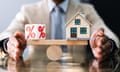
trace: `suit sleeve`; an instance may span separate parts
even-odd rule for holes
[[[8,39],[3,39],[5,40],[0,41],[0,68],[6,69],[7,67],[7,63],[8,55],[5,48],[7,48],[6,45],[6,41],[7,43]]]
[[[7,39],[2,39],[4,40],[0,41],[0,47],[3,52],[7,54],[7,43],[9,39],[10,38],[5,38]]]
[[[91,34],[95,31],[100,28],[104,28],[105,32],[105,36],[106,34],[110,39],[114,40],[118,48],[119,48],[120,44],[119,46],[120,43],[118,38],[106,25],[96,11],[92,5],[86,6],[88,8],[86,9],[87,11],[86,10],[87,14],[86,17],[91,24]]]

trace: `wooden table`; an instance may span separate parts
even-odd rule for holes
[[[62,52],[61,47],[60,49],[59,45],[87,45],[88,43],[88,41],[86,40],[28,40],[27,43],[29,45],[50,45],[52,46],[47,48],[47,53],[46,51],[48,59],[53,60],[59,60],[61,57],[63,53]]]

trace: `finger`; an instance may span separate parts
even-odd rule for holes
[[[9,40],[9,42],[17,48],[19,47],[19,42],[15,37],[11,37]]]
[[[14,50],[18,49],[12,44],[10,43],[12,42],[8,42],[7,44],[8,48],[7,50],[10,57],[14,59],[15,60],[16,59],[15,56],[16,51]]]
[[[24,49],[26,46],[26,40],[24,40],[18,39],[19,43],[20,41],[20,46],[19,47],[20,49]]]
[[[102,44],[102,49],[105,51],[110,51],[112,47],[112,45],[110,41],[107,41],[103,46]]]
[[[17,61],[19,57],[20,56],[21,56],[23,51],[25,47],[24,48],[22,44],[21,46],[22,40],[21,43],[19,41],[19,47],[14,47],[16,46],[12,44],[14,43],[9,42],[8,44],[9,48],[7,49],[9,49],[9,53],[13,59]]]
[[[102,49],[102,53],[103,59],[105,59],[110,55],[111,51],[111,44],[109,42],[105,43],[103,46],[102,44],[102,48],[100,49]]]
[[[104,59],[108,57],[109,55],[110,57],[111,49],[112,51],[111,47],[112,49],[111,44],[112,43],[108,42],[106,44],[102,46],[102,52],[103,50],[102,56],[103,54]]]
[[[102,33],[104,33],[104,29],[102,28],[98,29],[97,31],[93,32],[92,36],[91,34],[90,42],[91,48],[95,48],[96,46],[95,40],[98,35],[100,34],[101,37]]]
[[[95,42],[97,46],[98,47],[102,47],[102,45],[103,45],[109,40],[107,36],[104,35],[103,37],[97,36],[95,40]]]
[[[104,35],[105,36],[101,38],[104,38],[102,40],[102,44],[104,45],[107,41],[108,43],[109,38],[108,37]]]
[[[19,42],[20,45],[19,48],[25,48],[26,46],[26,42],[25,37],[23,32],[16,32],[14,35]]]
[[[14,35],[14,37],[22,39],[25,39],[25,36],[23,32],[15,32]]]
[[[101,48],[102,46],[102,41],[103,37],[98,37],[100,36],[96,37],[95,42],[97,47]]]
[[[105,29],[101,28],[97,31],[97,36],[101,36],[100,37],[104,36],[104,30]]]
[[[13,43],[9,41],[8,40],[7,47],[8,47],[7,51],[10,57],[14,59],[16,61],[18,61],[20,56],[22,55],[24,49],[18,48],[15,47],[14,43]],[[12,38],[12,40],[13,40],[13,39]],[[22,46],[22,48],[23,48],[23,47]]]
[[[8,52],[10,56],[12,56],[11,53],[12,52],[13,54],[13,49],[11,49],[15,46],[8,41],[7,46],[7,52]]]
[[[14,57],[14,58],[17,62],[20,56],[20,52],[19,48],[17,48],[13,51],[15,52]]]

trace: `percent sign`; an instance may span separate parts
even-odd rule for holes
[[[28,33],[27,38],[31,38],[29,37],[34,38],[35,38],[35,34],[36,33],[32,32],[34,28],[34,26],[27,26],[26,29],[27,32],[28,30],[29,34]]]
[[[38,30],[40,33],[39,38],[45,38],[46,36],[46,35],[44,31],[45,27],[44,26],[40,26],[39,25]]]

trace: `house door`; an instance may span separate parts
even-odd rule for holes
[[[71,35],[71,38],[77,38],[77,28],[76,27],[72,27],[70,31]]]

